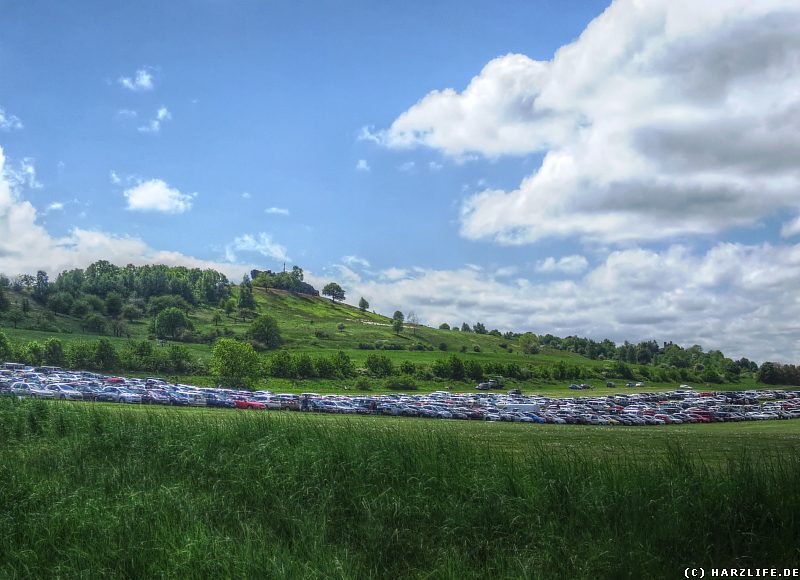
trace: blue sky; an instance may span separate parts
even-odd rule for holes
[[[796,78],[798,13],[792,2],[712,2],[692,13],[691,3],[655,1],[645,8],[627,0],[608,2],[228,2],[0,2],[0,142],[6,198],[0,204],[0,270],[9,275],[45,267],[51,274],[104,257],[121,262],[163,261],[220,267],[236,281],[247,268],[299,264],[313,282],[340,281],[354,303],[364,294],[379,311],[415,310],[427,324],[483,320],[489,327],[636,340],[651,338],[706,345],[735,355],[788,360],[800,359],[799,330],[785,319],[799,309],[791,286],[799,281],[797,235],[800,231],[797,156],[800,130],[788,120],[799,100],[788,79]]]

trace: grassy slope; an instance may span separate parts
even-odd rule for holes
[[[750,567],[797,561],[800,514],[800,422],[689,426],[684,428],[585,428],[326,416],[217,410],[157,409],[1,399],[0,407],[0,577],[98,577],[509,578],[676,578],[688,567]]]
[[[270,314],[278,320],[286,348],[294,352],[307,352],[313,356],[328,354],[340,349],[346,351],[359,366],[370,353],[380,352],[396,362],[408,360],[423,365],[455,353],[465,358],[483,362],[517,363],[522,367],[556,364],[561,361],[568,365],[600,369],[605,362],[590,359],[574,353],[545,348],[537,355],[522,355],[517,341],[487,335],[440,330],[422,326],[415,328],[406,327],[401,335],[393,333],[390,318],[368,311],[364,312],[347,304],[335,303],[326,298],[297,295],[283,291],[254,288],[258,312]],[[29,329],[35,322],[45,316],[46,312],[31,300],[31,312],[16,330],[7,324],[2,329],[12,340],[22,342],[56,337],[65,342],[77,340],[96,340],[99,335],[83,332],[80,320],[70,316],[55,315],[52,325],[60,332],[45,332]],[[226,328],[243,337],[250,322],[227,316],[219,308],[199,307],[190,314],[197,331],[201,332],[216,328]],[[260,387],[287,392],[317,391],[322,392],[341,392],[350,382],[318,380],[309,381],[270,379]],[[567,389],[569,381],[551,381],[533,380],[509,385],[542,394],[567,396],[582,394]],[[374,344],[378,341],[409,346],[416,344],[433,347],[433,351],[384,350],[374,351],[357,349],[360,343]],[[440,390],[449,386],[458,391],[471,390],[475,386],[471,381],[462,383],[423,381],[418,385],[422,391]],[[127,326],[131,338],[148,339],[148,321],[139,321]],[[198,358],[209,359],[211,345],[186,343],[187,348]],[[750,379],[744,379],[739,383],[709,389],[741,390],[762,387]],[[211,377],[178,377],[183,382],[212,385]],[[675,388],[675,383],[648,383],[647,388],[637,390],[661,390]],[[129,339],[107,336],[119,347]],[[213,321],[215,314],[223,316],[218,326]],[[600,388],[604,380],[589,381]],[[20,295],[11,294],[12,301],[19,302]],[[447,351],[440,351],[440,343],[446,344]],[[344,331],[337,330],[340,323],[345,325]],[[473,352],[474,345],[479,345],[480,352]],[[603,387],[593,392],[607,390]]]

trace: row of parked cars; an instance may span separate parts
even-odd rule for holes
[[[673,391],[654,393],[610,393],[604,396],[559,398],[536,395],[524,396],[516,390],[505,393],[454,393],[443,391],[426,394],[347,395],[293,394],[278,394],[267,391],[252,392],[234,389],[208,388],[170,383],[160,378],[134,378],[102,375],[83,371],[68,371],[55,367],[28,367],[15,363],[5,363],[0,370],[0,394],[47,399],[183,406],[197,406],[264,410],[268,409],[345,414],[365,414],[412,417],[562,424],[606,425],[655,425],[800,418],[800,391],[770,390],[696,393],[686,384]]]

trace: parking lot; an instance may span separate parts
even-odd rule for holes
[[[314,393],[292,394],[203,387],[171,383],[159,378],[135,378],[103,375],[82,371],[67,371],[54,367],[28,367],[7,362],[0,371],[0,395],[55,400],[225,408],[240,409],[397,416],[426,418],[561,424],[642,426],[650,425],[790,419],[800,418],[800,391],[766,390],[715,392],[695,392],[688,384],[671,391],[652,393],[619,392],[581,397],[552,397],[491,392],[461,393],[442,391],[425,394],[399,394],[323,395]]]

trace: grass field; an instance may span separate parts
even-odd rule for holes
[[[800,556],[796,541],[800,528],[800,421],[654,428],[615,428],[476,423],[213,410],[144,408],[1,399],[0,407],[0,577],[73,577],[488,578],[681,578],[685,566],[794,566]]]

